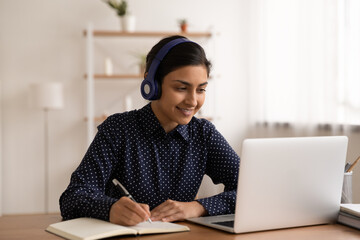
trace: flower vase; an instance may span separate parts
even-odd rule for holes
[[[188,25],[186,24],[181,24],[180,27],[182,33],[186,33],[187,31],[187,29]]]
[[[121,23],[122,31],[127,32],[134,32],[136,27],[136,17],[133,15],[126,15],[120,18]]]

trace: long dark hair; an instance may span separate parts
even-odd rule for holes
[[[156,82],[157,80],[160,87],[164,77],[169,73],[181,67],[192,65],[193,66],[203,65],[202,66],[206,67],[208,78],[210,73],[211,67],[211,63],[206,57],[204,49],[199,45],[193,42],[187,42],[176,45],[172,48],[167,54],[161,62],[156,72],[155,76]],[[186,38],[180,35],[176,35],[165,38],[161,40],[151,49],[146,58],[146,68],[145,72],[148,72],[151,64],[156,55],[163,46],[169,42],[178,38]]]

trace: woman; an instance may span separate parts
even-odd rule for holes
[[[234,213],[235,205],[239,158],[223,137],[208,120],[194,117],[204,103],[205,93],[211,66],[201,46],[181,36],[172,36],[162,40],[154,46],[148,54],[145,78],[142,85],[142,96],[152,101],[141,109],[112,115],[98,127],[98,132],[79,166],[72,175],[70,184],[59,200],[62,215],[65,220],[78,217],[93,217],[124,225],[133,225],[149,219],[156,221],[175,221],[193,217]],[[209,175],[214,183],[223,183],[226,187],[223,193],[204,199],[195,199],[204,174]],[[138,202],[133,201],[127,197],[122,197],[112,183],[113,178],[121,182]]]

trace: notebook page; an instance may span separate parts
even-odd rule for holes
[[[140,223],[130,228],[137,230],[139,235],[143,234],[160,233],[180,232],[185,231],[190,231],[190,229],[186,226],[185,226],[178,224],[166,222],[156,221],[151,223],[147,222],[144,222]]]
[[[114,224],[104,221],[92,218],[79,218],[70,220],[57,223],[51,224],[46,230],[55,234],[69,239],[76,240],[89,240],[96,239],[113,236],[122,235],[136,235],[136,231],[133,229]]]

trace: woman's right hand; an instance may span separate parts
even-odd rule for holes
[[[110,211],[109,222],[117,224],[127,226],[132,226],[144,221],[148,220],[150,217],[150,212],[149,207],[147,204],[143,204],[137,203],[131,200],[130,198],[126,197],[121,197],[120,199],[111,206]]]

